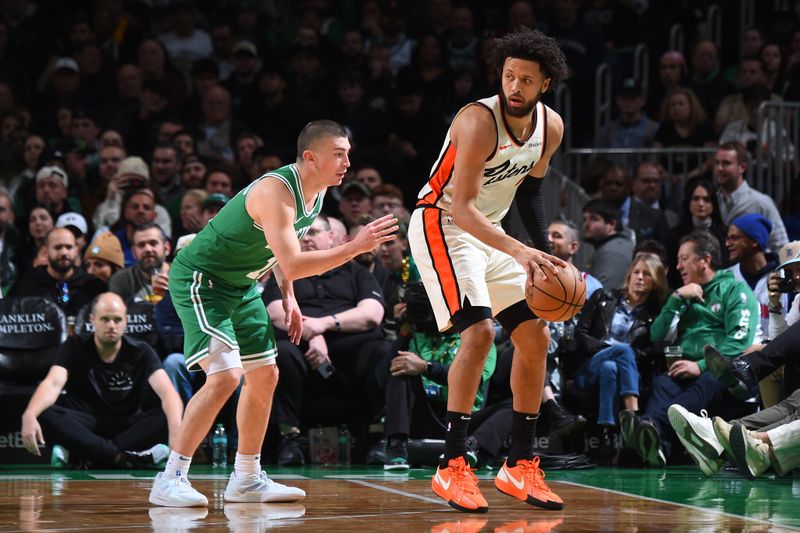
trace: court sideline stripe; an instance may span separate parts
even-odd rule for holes
[[[400,495],[434,504],[448,506],[448,504],[441,500],[419,495],[393,488],[383,486],[360,480],[348,480],[349,482],[390,493]]]
[[[570,481],[558,480],[551,480],[555,483],[560,483],[585,488],[598,490],[620,495],[633,497],[658,503],[669,504],[683,507],[702,512],[711,512],[722,516],[755,522],[760,524],[769,526],[789,529],[795,531],[800,531],[799,527],[766,520],[757,518],[739,515],[704,507],[683,503],[629,493],[612,489],[598,487]]]

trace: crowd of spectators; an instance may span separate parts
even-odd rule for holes
[[[328,192],[324,211],[302,242],[304,248],[335,246],[367,222],[390,212],[406,223],[450,122],[463,105],[499,90],[498,73],[490,68],[494,38],[521,26],[538,28],[557,38],[571,68],[572,127],[574,144],[612,148],[708,148],[707,155],[686,157],[677,168],[654,156],[633,164],[626,159],[596,157],[583,176],[569,176],[589,194],[581,222],[555,218],[549,232],[554,252],[571,261],[582,240],[593,253],[581,268],[593,287],[582,316],[553,328],[554,369],[542,400],[552,435],[562,436],[592,418],[603,428],[601,461],[616,461],[616,433],[650,465],[664,465],[675,453],[672,411],[699,415],[702,408],[758,430],[776,420],[746,418],[754,406],[770,407],[794,393],[786,384],[772,392],[750,387],[747,402],[734,397],[706,368],[703,346],[712,343],[728,359],[780,337],[798,315],[794,289],[778,282],[775,268],[794,265],[776,255],[800,237],[788,216],[746,179],[757,149],[787,161],[796,158],[795,138],[782,154],[759,144],[755,113],[761,103],[800,99],[800,8],[778,14],[758,13],[758,26],[743,31],[736,58],[702,35],[700,8],[606,0],[506,1],[317,0],[139,1],[87,0],[59,6],[21,0],[0,4],[0,294],[3,298],[38,297],[55,302],[82,335],[92,334],[92,302],[107,290],[120,296],[128,307],[145,303],[155,336],[147,338],[185,404],[203,377],[187,371],[182,353],[182,331],[167,290],[170,259],[237,193],[262,174],[294,160],[296,134],[309,119],[329,118],[343,124],[351,136],[353,165],[340,188]],[[281,435],[278,459],[284,465],[307,461],[305,405],[309,396],[338,395],[358,400],[365,421],[385,420],[384,454],[370,454],[394,468],[406,468],[408,438],[438,436],[447,372],[458,342],[406,314],[417,272],[401,227],[400,238],[333,271],[295,284],[306,330],[300,347],[281,338],[282,310],[274,281],[262,279],[263,298],[277,331],[281,378],[271,419]],[[493,385],[510,358],[500,335],[474,408],[480,422],[471,432],[470,449],[490,463],[501,455],[507,433],[505,393]],[[612,66],[616,114],[603,131],[593,132],[593,72],[602,61]],[[653,79],[635,79],[631,67],[631,48],[642,41],[651,47]],[[682,23],[690,39],[686,51],[672,50],[656,36],[667,21]],[[130,447],[107,444],[99,464],[119,464]],[[570,394],[589,395],[600,401],[570,403],[579,414],[567,413],[553,393],[568,401]],[[678,362],[664,360],[664,345],[683,348]],[[786,133],[783,124],[766,121],[763,129]],[[55,365],[68,365],[66,347]],[[764,438],[743,433],[739,440]]]

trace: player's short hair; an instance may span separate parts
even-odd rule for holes
[[[315,120],[307,124],[301,131],[298,137],[297,144],[297,156],[300,160],[304,151],[310,149],[314,143],[323,138],[330,137],[348,137],[346,129],[338,123],[330,120]]]
[[[564,54],[555,39],[548,36],[538,30],[534,30],[524,27],[520,28],[496,40],[495,54],[494,59],[497,70],[501,73],[507,58],[514,58],[538,62],[545,78],[549,78],[551,87],[556,86],[568,78],[569,71]]]

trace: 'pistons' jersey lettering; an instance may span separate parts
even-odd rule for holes
[[[495,122],[496,142],[492,153],[485,163],[482,183],[475,204],[481,213],[494,223],[499,223],[507,212],[512,202],[518,186],[541,158],[546,146],[547,116],[546,106],[540,102],[536,104],[532,117],[532,132],[528,139],[520,140],[516,138],[507,124],[502,108],[501,97],[497,95],[469,104],[482,106],[492,113]],[[456,148],[451,141],[451,132],[448,130],[441,153],[432,168],[430,178],[418,195],[418,205],[435,206],[447,213],[451,213],[452,179]]]

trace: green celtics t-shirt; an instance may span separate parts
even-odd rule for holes
[[[321,209],[324,195],[319,193],[311,209],[307,210],[303,197],[302,185],[299,172],[293,163],[265,174],[234,196],[200,232],[188,246],[180,251],[176,257],[176,262],[190,269],[206,273],[217,282],[233,287],[246,287],[251,285],[276,265],[276,260],[262,229],[246,211],[247,195],[258,182],[265,179],[277,179],[285,185],[295,199],[296,215],[294,227],[299,240],[304,236]]]

